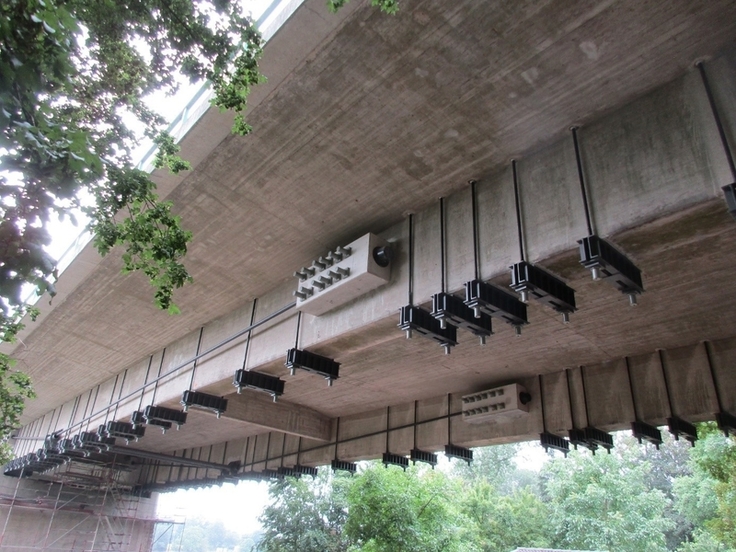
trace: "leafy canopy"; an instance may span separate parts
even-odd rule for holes
[[[663,491],[651,487],[648,475],[651,470],[651,464],[639,458],[639,448],[622,446],[622,439],[617,439],[613,454],[600,453],[594,456],[587,452],[572,451],[566,459],[556,459],[548,464],[543,475],[545,482],[544,489],[551,506],[549,520],[553,528],[555,544],[562,548],[590,550],[618,550],[632,552],[666,551],[665,532],[671,528],[672,522],[663,515],[669,502]]]
[[[470,469],[456,462],[450,470],[418,467],[406,471],[372,462],[353,477],[332,477],[323,470],[315,481],[288,479],[270,484],[271,502],[261,519],[264,531],[258,550],[277,552],[282,550],[363,552],[427,550],[454,550],[465,552],[508,552],[518,547],[620,551],[733,552],[733,517],[734,442],[716,433],[710,425],[701,425],[701,438],[695,448],[667,437],[660,450],[640,445],[630,436],[617,434],[612,455],[582,451],[547,461],[541,472],[519,468],[514,460],[518,446],[501,445],[473,450],[476,460]]]
[[[98,251],[104,255],[117,245],[123,249],[124,271],[141,270],[156,288],[155,299],[159,308],[171,308],[173,291],[191,278],[181,262],[192,236],[171,211],[171,203],[158,200],[150,175],[134,167],[130,153],[143,137],[154,139],[159,149],[155,165],[179,172],[190,167],[178,157],[173,138],[162,132],[165,123],[144,100],[155,91],[175,92],[181,74],[193,80],[210,79],[215,92],[214,105],[236,111],[234,131],[243,134],[250,132],[243,116],[250,87],[261,80],[257,63],[261,53],[261,38],[250,19],[230,0],[193,1],[185,0],[7,0],[0,7],[0,252],[0,296],[5,317],[22,303],[23,285],[31,282],[39,292],[54,292],[55,262],[42,248],[52,240],[46,225],[53,216],[66,216],[73,207],[82,207],[90,219]]]
[[[412,467],[405,471],[395,467],[386,468],[379,464],[373,464],[354,481],[348,492],[348,516],[345,526],[345,534],[364,552],[388,552],[396,550],[421,552],[458,550],[461,543],[458,527],[459,512],[452,497],[459,497],[460,488],[441,472]]]
[[[333,475],[326,470],[320,470],[318,477],[314,479],[300,479],[288,478],[272,483],[269,492],[272,501],[264,510],[260,520],[264,528],[264,532],[256,550],[264,552],[284,552],[297,550],[301,552],[335,552],[348,550],[349,543],[342,530],[347,517],[346,490],[352,482],[350,477],[341,474]]]
[[[165,122],[144,100],[154,91],[175,92],[182,74],[191,79],[209,79],[215,91],[214,105],[236,112],[234,131],[244,135],[251,130],[243,119],[249,88],[261,80],[257,65],[261,52],[261,36],[236,2],[226,0],[7,0],[0,3],[0,338],[11,343],[23,325],[18,321],[30,310],[24,301],[29,285],[39,293],[55,294],[56,262],[44,249],[51,241],[49,223],[54,217],[65,218],[79,208],[88,215],[96,249],[103,255],[118,247],[122,251],[123,271],[141,271],[154,286],[156,305],[174,312],[173,291],[191,279],[182,261],[192,236],[172,212],[172,203],[159,200],[149,174],[135,167],[130,154],[143,138],[153,139],[158,148],[155,165],[179,172],[190,168],[179,156],[173,138],[163,131]],[[34,395],[27,377],[13,370],[11,358],[0,354],[0,442],[5,443],[23,410],[23,400]]]

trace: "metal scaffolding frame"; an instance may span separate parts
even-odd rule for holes
[[[37,487],[23,490],[20,477],[12,494],[0,494],[0,508],[7,505],[7,513],[0,536],[0,549],[49,551],[74,550],[90,552],[127,551],[149,552],[155,525],[159,523],[173,523],[168,520],[161,520],[139,515],[140,496],[126,480],[127,471],[125,466],[72,461],[45,474],[32,477],[35,483],[47,484],[45,494]],[[35,541],[22,544],[7,544],[6,533],[12,529],[11,517],[16,509],[30,509],[51,511],[44,532]],[[133,536],[141,533],[142,526],[151,525],[151,536],[135,548],[131,548]],[[59,525],[58,514],[72,514],[76,523],[70,524],[68,518],[64,520],[64,526]]]

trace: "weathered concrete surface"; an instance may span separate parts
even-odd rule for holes
[[[225,420],[194,411],[184,428],[161,435],[153,427],[137,446],[192,457],[240,461],[247,469],[330,461],[340,418],[339,454],[347,459],[373,457],[386,450],[386,422],[392,452],[406,453],[413,445],[414,401],[418,401],[417,445],[434,451],[447,443],[447,395],[452,394],[451,414],[458,412],[460,395],[511,381],[523,382],[534,398],[529,416],[507,424],[470,426],[451,416],[453,442],[466,446],[535,438],[543,427],[556,432],[592,424],[607,430],[625,427],[636,418],[658,424],[674,414],[695,422],[736,407],[735,383],[728,370],[736,321],[734,223],[725,210],[719,187],[730,179],[700,79],[689,63],[734,39],[728,3],[590,2],[573,10],[565,3],[406,2],[399,17],[387,19],[360,5],[301,61],[273,94],[253,109],[254,136],[225,139],[171,195],[196,229],[190,263],[197,283],[181,293],[184,316],[173,320],[143,313],[144,292],[133,279],[117,277],[115,260],[108,260],[27,338],[18,356],[36,380],[41,399],[28,405],[22,439],[128,417],[134,409],[154,403],[175,407],[187,387],[232,396],[232,374],[242,366],[285,377],[284,354],[294,344],[342,362],[340,377],[330,389],[321,378],[302,372],[287,378],[286,393],[277,408],[246,390]],[[464,331],[452,355],[419,338],[408,341],[396,328],[398,308],[408,302],[408,211],[414,212],[414,301],[425,306],[441,286],[438,196],[447,197],[447,287],[456,293],[474,273],[470,178],[477,180],[481,278],[507,286],[509,265],[520,260],[509,159],[518,159],[524,246],[528,257],[564,279],[576,290],[578,310],[566,326],[557,314],[538,304],[529,305],[530,325],[520,338],[500,323],[485,348]],[[303,316],[298,336],[295,311],[290,311],[197,361],[193,379],[191,358],[293,301],[291,271],[369,230],[393,243],[397,252],[390,283],[322,317]],[[629,255],[643,271],[646,292],[634,310],[614,287],[593,280],[578,262],[576,241],[587,234],[571,137],[566,127],[581,122],[580,139],[595,229]],[[731,138],[736,127],[734,50],[706,64]],[[161,483],[216,476],[198,469],[161,468],[141,476]],[[294,18],[312,17],[322,8],[309,1]],[[19,454],[37,448],[37,441],[18,440]],[[105,406],[114,397],[122,398],[112,411]],[[153,386],[149,382],[180,367]]]
[[[365,3],[353,2],[337,16],[328,14],[322,0],[311,0],[301,7],[267,46],[263,64],[270,83],[255,89],[250,118],[256,132],[247,138],[227,137],[228,117],[210,112],[183,142],[185,156],[190,154],[198,167],[170,194],[195,236],[187,263],[197,282],[176,296],[184,314],[176,319],[150,309],[150,291],[140,276],[119,276],[120,263],[112,254],[28,337],[16,354],[50,403],[62,402],[191,331],[268,292],[296,267],[328,248],[369,231],[382,231],[398,221],[406,210],[421,211],[438,197],[463,188],[467,180],[491,174],[509,159],[556,140],[572,122],[586,123],[680,75],[696,58],[712,54],[732,40],[735,26],[730,0],[702,3],[637,1],[540,2],[406,1],[397,17],[387,17]],[[587,136],[586,156],[597,154],[596,142]],[[540,242],[529,245],[533,253],[550,254]],[[626,161],[611,156],[612,169]],[[164,188],[175,184],[161,176]],[[28,416],[39,415],[32,405]]]
[[[706,326],[702,320],[716,319],[726,322],[733,306],[731,296],[710,295],[710,278],[732,270],[735,259],[720,254],[728,245],[734,230],[719,198],[616,236],[645,270],[647,291],[637,309],[628,308],[626,298],[602,282],[593,282],[570,252],[545,265],[566,277],[578,291],[580,311],[574,314],[571,325],[563,325],[556,314],[534,304],[530,305],[530,324],[521,338],[514,337],[510,327],[498,326],[487,347],[479,347],[475,339],[461,333],[461,345],[448,358],[433,344],[417,339],[408,342],[396,328],[395,314],[372,321],[383,311],[361,305],[385,302],[384,294],[399,304],[405,303],[405,258],[398,268],[397,281],[336,313],[321,318],[304,317],[300,344],[344,362],[341,377],[330,390],[321,379],[302,373],[287,380],[287,393],[278,408],[310,408],[329,418],[343,417],[341,436],[367,431],[363,422],[351,429],[350,418],[386,405],[400,405],[405,397],[436,401],[448,391],[461,394],[522,377],[531,390],[537,385],[534,375],[545,372],[546,420],[549,429],[562,430],[594,424],[607,428],[622,428],[635,419],[624,362],[617,354],[635,355],[630,359],[638,418],[661,424],[671,413],[658,352],[652,354],[652,345],[676,349],[663,353],[667,375],[681,384],[670,383],[670,396],[675,414],[690,419],[707,419],[717,412],[703,345],[678,353],[678,347],[692,339],[694,331],[712,340],[730,336],[729,323]],[[234,424],[203,413],[190,413],[190,421],[181,431],[158,435],[153,427],[143,444],[153,450],[188,450],[192,443],[208,445],[263,434],[263,425],[309,438],[315,434],[286,428],[291,418],[288,412],[264,422],[264,412],[245,413],[235,408],[251,425]],[[284,353],[296,337],[296,316],[258,329],[248,348],[248,367],[285,376]],[[197,363],[195,378],[199,388],[218,393],[233,393],[231,374],[245,362],[245,343],[238,343]],[[475,444],[532,437],[540,431],[542,414],[533,412],[528,423],[506,426],[515,432],[471,429],[470,436],[457,429],[456,434]],[[259,302],[254,316],[252,306],[203,328],[202,343],[217,343],[233,333],[240,318],[242,327],[257,319],[266,299]],[[192,373],[187,371],[156,388],[156,401],[175,406]],[[428,247],[438,226],[435,207],[417,221],[428,224],[424,239]],[[162,366],[160,353],[150,360],[154,370],[182,363],[181,355],[165,352]],[[95,389],[81,397],[73,420],[81,420],[98,394]],[[172,345],[170,350],[196,352],[200,331]],[[127,381],[143,381],[146,370],[153,377],[146,361],[128,370]],[[262,397],[246,390],[237,400],[271,408]],[[572,397],[566,396],[567,382],[559,369],[587,366],[571,376]],[[424,251],[418,266],[432,269],[437,251]],[[721,390],[724,409],[734,408],[728,385]],[[592,407],[586,416],[581,382],[583,369],[586,374],[585,396]],[[279,288],[272,306],[288,301],[288,294]],[[416,295],[424,300],[440,283],[427,280],[427,295]],[[431,446],[437,446],[445,434],[434,431]],[[48,430],[42,419],[34,432],[44,436]],[[141,404],[145,405],[154,400],[152,389],[146,392]],[[700,268],[705,263],[713,269],[704,279]],[[345,451],[371,451],[352,443]],[[686,283],[689,292],[671,300]],[[470,276],[467,254],[464,265],[456,264]],[[378,436],[371,439],[385,448],[385,438]],[[350,323],[350,312],[356,313],[355,330]],[[717,350],[724,348],[720,341],[712,346]],[[459,196],[469,203],[466,192]],[[570,401],[575,411],[571,419]],[[602,373],[597,379],[589,374]]]
[[[481,424],[467,424],[460,419],[460,394],[438,396],[340,418],[340,429],[337,456],[345,461],[380,457],[386,450],[407,456],[414,447],[430,451],[441,451],[448,442],[470,446],[475,446],[534,439],[544,430],[566,436],[569,429],[591,425],[607,431],[626,429],[635,419],[662,426],[672,414],[694,421],[710,419],[720,408],[716,399],[716,389],[724,410],[736,410],[736,393],[726,380],[730,371],[725,366],[736,352],[736,340],[732,339],[703,343],[580,367],[520,380],[533,397],[529,414],[519,419]],[[228,441],[226,450],[221,444],[211,448],[193,449],[183,454],[241,462],[243,473],[282,466],[328,464],[335,456],[336,426],[330,443],[321,443],[281,433],[262,434]],[[163,467],[147,481],[172,484],[198,478],[217,477],[215,472],[171,470]],[[448,399],[451,429],[448,434]],[[675,371],[673,362],[683,363]],[[387,446],[386,428],[390,428]],[[468,390],[477,391],[492,385]],[[669,380],[665,386],[664,373]],[[416,442],[414,428],[417,423]]]

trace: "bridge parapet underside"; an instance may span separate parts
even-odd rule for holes
[[[735,224],[726,209],[720,187],[733,181],[698,71],[693,71],[579,129],[580,150],[594,232],[610,241],[642,271],[644,291],[632,309],[626,294],[605,282],[594,281],[578,257],[578,241],[588,235],[573,142],[570,135],[517,158],[522,242],[526,260],[550,272],[575,290],[576,308],[568,324],[551,308],[532,299],[521,337],[510,324],[493,319],[493,334],[482,347],[473,333],[458,329],[458,344],[448,356],[437,344],[417,336],[409,341],[397,327],[399,308],[410,302],[428,309],[433,295],[441,291],[461,295],[466,282],[478,278],[508,289],[510,266],[521,261],[511,165],[477,178],[475,198],[470,187],[445,198],[441,225],[439,203],[387,229],[371,229],[393,245],[390,282],[318,317],[289,309],[270,320],[270,315],[293,301],[296,278],[195,331],[23,426],[14,445],[18,457],[37,450],[47,434],[75,435],[115,420],[129,422],[132,413],[152,404],[178,410],[183,391],[194,390],[229,399],[223,416],[192,408],[180,430],[161,431],[149,424],[144,437],[124,450],[157,453],[142,460],[138,484],[153,490],[241,477],[267,469],[328,464],[335,458],[347,461],[380,457],[385,451],[405,455],[413,449],[436,451],[451,443],[463,447],[535,439],[544,431],[561,435],[590,426],[607,431],[628,428],[635,421],[657,426],[671,419],[693,422],[714,419],[717,413],[736,413],[736,343]],[[529,413],[508,421],[468,424],[461,416],[461,395],[513,382],[523,385],[530,394]],[[735,143],[736,55],[731,51],[706,65],[728,139]],[[340,362],[340,376],[330,388],[322,377],[299,369],[290,377],[284,363],[291,347],[312,352]],[[231,381],[239,368],[285,378],[285,392],[276,400],[245,387],[238,395]],[[250,333],[241,330],[268,318]],[[225,340],[227,344],[190,361]]]

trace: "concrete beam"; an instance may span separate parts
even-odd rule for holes
[[[222,414],[223,418],[235,420],[294,435],[322,441],[329,441],[332,437],[332,419],[309,408],[281,401],[275,403],[269,398],[258,393],[245,391],[240,395],[233,395],[228,398],[228,407],[226,412]]]
[[[305,262],[368,231],[381,232],[402,221],[402,212],[433,208],[422,220],[436,219],[435,197],[448,197],[448,287],[455,290],[472,271],[472,263],[462,263],[472,246],[465,184],[470,177],[479,181],[481,276],[496,277],[516,258],[517,248],[509,174],[496,185],[490,179],[512,157],[518,157],[528,256],[535,261],[568,249],[585,233],[571,139],[564,129],[574,122],[582,123],[581,139],[591,207],[599,232],[604,235],[721,194],[723,156],[697,73],[659,90],[696,60],[732,44],[736,26],[730,1],[657,3],[628,0],[581,18],[577,4],[556,0],[539,8],[530,0],[514,3],[514,9],[496,10],[497,2],[436,2],[431,9],[404,9],[394,17],[385,17],[366,2],[354,2],[335,15],[328,14],[324,0],[308,0],[266,47],[261,67],[269,82],[255,87],[249,101],[249,119],[256,132],[247,137],[228,137],[231,115],[211,110],[182,142],[182,153],[195,167],[169,195],[194,236],[186,262],[196,282],[176,295],[183,314],[174,318],[151,308],[151,291],[140,276],[119,274],[121,261],[113,254],[90,270],[70,269],[69,279],[86,279],[75,288],[64,274],[52,313],[46,299],[39,302],[45,321],[29,325],[16,353],[21,367],[33,378],[39,401],[28,404],[24,424],[118,372],[257,297],[261,298]],[[357,316],[333,315],[313,326],[321,341],[354,328],[339,321],[376,320],[401,305],[386,293],[376,294],[376,303]],[[721,104],[727,132],[733,137],[733,56],[707,64],[716,98]],[[425,301],[438,285],[436,227],[416,248],[436,268],[416,280],[417,301]],[[498,17],[519,33],[513,45],[504,40],[477,40]],[[156,176],[159,191],[165,195],[180,178]],[[593,48],[590,38],[615,33],[621,39]],[[470,73],[478,77],[470,89],[457,89]],[[620,111],[618,107],[649,91],[650,95]],[[449,196],[462,189],[464,201]],[[395,295],[405,302],[405,285]],[[80,263],[95,262],[88,252]],[[262,355],[253,348],[253,362]]]
[[[712,419],[716,412],[736,412],[736,397],[732,374],[728,367],[733,363],[736,337],[712,342],[698,342],[685,346],[563,370],[517,380],[533,396],[528,415],[476,424],[465,423],[460,414],[463,394],[496,387],[509,381],[492,379],[466,391],[403,403],[340,418],[339,430],[318,441],[298,438],[276,430],[233,440],[208,448],[188,449],[181,452],[183,458],[216,458],[224,465],[232,461],[241,462],[243,473],[298,464],[312,466],[327,465],[336,456],[343,460],[354,461],[379,458],[387,449],[396,454],[408,455],[412,447],[440,453],[448,442],[465,447],[472,447],[523,441],[536,441],[544,430],[566,437],[570,429],[592,425],[605,431],[625,430],[636,420],[659,426],[665,425],[668,417],[676,415],[692,423]],[[174,483],[183,487],[204,477],[214,477],[213,472],[164,468],[145,474],[140,483]],[[264,405],[303,411],[308,410],[283,403],[269,403],[266,397],[237,396],[227,414],[246,415],[246,407],[260,412]],[[262,425],[274,426],[271,413],[262,411],[262,416],[270,419]]]
[[[518,162],[524,243],[528,259],[564,279],[577,293],[579,311],[569,325],[563,325],[557,314],[538,304],[529,304],[530,326],[518,340],[507,325],[495,324],[496,333],[485,350],[466,332],[460,332],[460,344],[449,358],[423,339],[405,340],[396,327],[396,310],[406,303],[409,281],[407,220],[389,227],[381,235],[396,245],[391,283],[319,317],[303,315],[298,336],[298,347],[336,359],[342,365],[339,382],[327,391],[321,378],[301,372],[289,378],[285,395],[291,410],[279,411],[262,395],[239,407],[238,422],[189,424],[180,439],[151,435],[142,446],[160,452],[207,446],[272,430],[327,441],[326,420],[376,413],[354,431],[380,430],[385,407],[474,389],[493,382],[520,381],[544,375],[545,421],[549,431],[592,423],[603,428],[631,422],[635,412],[627,395],[626,356],[630,362],[638,418],[660,424],[673,413],[691,420],[711,418],[718,398],[708,386],[705,348],[673,352],[685,342],[731,338],[736,318],[736,296],[727,285],[736,266],[732,251],[734,224],[725,210],[719,186],[725,181],[709,137],[715,130],[698,75],[692,72],[582,128],[581,140],[591,210],[599,233],[609,239],[643,269],[646,291],[637,310],[629,308],[626,298],[606,284],[594,282],[578,260],[576,240],[586,235],[574,150],[569,134],[526,155]],[[90,394],[88,377],[74,379],[51,354],[43,379],[57,391],[64,385],[75,397],[61,410],[43,413],[55,403],[43,391],[28,405],[22,437],[43,437],[52,427],[62,431],[85,420],[112,396],[133,395],[108,414],[117,419],[149,403],[177,405],[184,389],[191,388],[218,395],[232,393],[231,376],[240,367],[285,376],[284,353],[297,338],[297,314],[277,318],[199,360],[192,379],[193,357],[292,302],[295,280],[281,278],[287,271],[274,266],[271,291],[246,304],[190,333],[127,368],[118,393],[110,381]],[[478,265],[481,278],[505,287],[508,283],[508,266],[520,259],[510,169],[492,170],[477,172]],[[468,189],[447,196],[446,237],[447,291],[458,292],[475,273],[472,199]],[[439,208],[437,202],[414,217],[414,303],[426,305],[441,283]],[[239,249],[230,253],[227,262],[241,259],[242,243],[266,245],[290,243],[286,233],[232,239]],[[539,432],[542,418],[537,412],[534,423],[508,430],[514,439],[532,438]],[[736,80],[727,70],[713,77],[714,84],[731,89]],[[347,447],[345,454],[361,455],[386,446],[379,436],[375,447]],[[468,432],[464,442],[483,444],[494,438]],[[151,386],[154,376],[181,365],[186,367]],[[728,406],[732,386],[720,385],[721,401]],[[367,229],[347,212],[341,215],[361,232]],[[680,380],[679,369],[693,361],[695,368]],[[405,430],[391,434],[391,444],[400,443]],[[590,406],[586,412],[583,396],[583,372]],[[234,302],[249,295],[241,290],[229,297]],[[342,235],[337,231],[328,243],[342,243]],[[713,363],[719,363],[719,348],[713,344]],[[70,356],[88,354],[69,345]],[[732,378],[725,372],[716,375],[728,384]],[[340,435],[353,431],[345,420]],[[607,393],[595,401],[598,387]],[[220,266],[224,263],[214,259],[207,266]],[[734,110],[723,109],[730,121]],[[148,381],[145,393],[136,390]],[[30,366],[32,357],[19,359]],[[736,54],[724,56],[732,64]],[[112,332],[105,341],[118,340]],[[690,405],[690,394],[700,400]],[[557,408],[553,397],[563,397]],[[362,196],[349,202],[365,203]],[[380,228],[378,218],[369,227]],[[249,219],[248,228],[260,226]]]
[[[122,455],[130,456],[163,462],[168,462],[173,465],[226,471],[230,470],[229,466],[212,462],[192,459],[184,456],[169,455],[138,449],[132,447],[112,446],[110,452]]]

